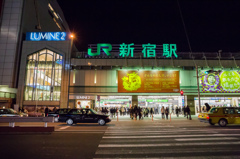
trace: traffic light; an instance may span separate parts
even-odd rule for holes
[[[181,90],[180,93],[182,97],[184,93],[184,92]]]

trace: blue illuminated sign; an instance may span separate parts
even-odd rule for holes
[[[69,38],[68,33],[64,32],[27,32],[26,36],[26,40],[29,41],[62,41],[69,40]]]

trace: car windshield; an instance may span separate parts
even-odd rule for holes
[[[214,108],[210,109],[209,113],[214,113],[218,112],[219,108]]]

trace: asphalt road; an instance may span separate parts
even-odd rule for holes
[[[12,134],[0,132],[0,153],[4,159],[23,158],[59,159],[63,158],[72,159],[85,159],[130,158],[140,159],[141,158],[149,158],[153,159],[158,158],[204,158],[202,159],[211,158],[240,158],[240,125],[230,125],[227,127],[222,128],[217,125],[211,126],[205,123],[201,123],[195,118],[192,120],[187,120],[184,118],[168,120],[164,120],[154,117],[153,122],[150,117],[147,119],[134,121],[127,118],[122,118],[118,121],[115,119],[110,123],[105,126],[99,126],[95,124],[80,124],[69,126],[63,123],[50,123],[49,126],[55,126],[55,132],[51,133],[12,133]],[[44,125],[41,123],[18,123],[22,126]],[[9,125],[7,124],[0,124],[0,126]]]

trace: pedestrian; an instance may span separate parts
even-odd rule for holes
[[[139,120],[140,120],[142,116],[141,112],[142,114],[141,109],[139,106],[138,109]]]
[[[153,107],[152,109],[151,107],[150,112],[151,117],[153,117]]]
[[[147,109],[146,107],[146,115],[148,118],[149,111],[148,107]]]
[[[189,120],[193,120],[191,118],[191,112],[189,106],[187,104],[186,110],[187,118],[187,120],[189,115]]]
[[[56,106],[54,106],[53,111],[54,113],[56,110]]]
[[[137,105],[134,105],[134,117],[137,121],[137,116],[138,112]]]
[[[179,117],[179,108],[177,106],[175,112],[176,112],[176,116]]]
[[[164,106],[162,106],[161,111],[162,115],[162,119],[164,119]]]
[[[49,112],[48,106],[46,106],[45,111],[45,117],[49,116],[48,115],[48,111]]]
[[[168,118],[169,110],[167,106],[165,110],[166,119],[168,120]]]
[[[205,103],[207,113],[209,111],[211,107],[210,107],[208,103]]]
[[[131,107],[130,110],[130,118],[133,119],[133,107]]]
[[[184,117],[186,117],[186,109],[184,105],[183,109]]]
[[[120,114],[121,117],[122,115],[122,106],[119,110]]]

